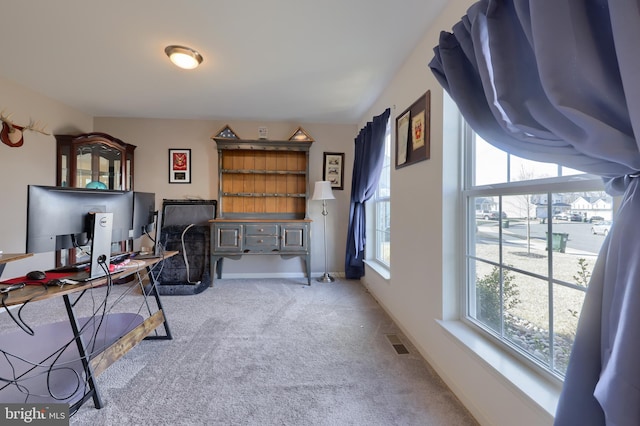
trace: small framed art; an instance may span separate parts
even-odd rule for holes
[[[323,180],[330,182],[332,189],[339,190],[343,190],[344,186],[343,182],[344,168],[344,153],[324,152],[323,160]]]
[[[169,183],[191,183],[191,149],[169,149]]]
[[[427,91],[407,109],[397,116],[396,121],[396,163],[395,168],[398,169],[430,158],[430,91]]]

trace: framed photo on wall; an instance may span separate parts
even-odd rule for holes
[[[343,190],[344,186],[343,182],[344,172],[344,153],[324,152],[323,159],[323,180],[330,182],[333,190]]]
[[[396,117],[396,163],[395,168],[398,169],[430,158],[430,91],[427,91],[408,108]]]
[[[191,183],[191,149],[169,149],[169,183]]]

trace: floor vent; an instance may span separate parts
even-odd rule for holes
[[[409,354],[408,350],[398,337],[397,335],[393,334],[387,334],[386,336],[389,342],[390,342],[397,354],[401,355],[404,354]]]

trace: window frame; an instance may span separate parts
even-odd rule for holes
[[[507,339],[503,329],[498,334],[473,316],[477,305],[474,293],[476,285],[475,268],[470,265],[477,260],[471,247],[475,244],[476,210],[473,201],[478,197],[497,197],[502,211],[502,197],[514,195],[545,194],[551,200],[551,194],[560,193],[603,191],[604,187],[601,177],[587,174],[573,175],[474,186],[473,181],[475,174],[475,133],[463,119],[463,129],[461,133],[461,143],[463,152],[462,171],[461,205],[462,211],[463,244],[461,248],[461,257],[463,268],[460,296],[461,309],[460,320],[477,331],[521,362],[540,374],[558,383],[563,382],[564,376],[554,370],[554,359],[551,353],[549,366],[537,360],[523,349],[518,347]],[[549,293],[549,321],[553,325],[553,293]],[[549,283],[549,290],[553,284],[558,284],[553,276],[552,267],[545,277]],[[501,273],[505,265],[501,255],[499,263]],[[502,225],[500,225],[500,234],[499,245],[502,246]],[[548,221],[549,235],[552,231],[552,221]],[[616,203],[614,199],[612,208],[615,216]],[[523,272],[515,266],[514,270],[519,273]],[[554,338],[550,329],[550,339],[552,342]],[[559,175],[562,169],[559,165]]]
[[[369,246],[371,254],[367,256],[367,261],[372,262],[378,267],[389,273],[391,266],[390,253],[388,264],[382,257],[384,248],[380,245],[387,242],[389,253],[391,246],[391,166],[391,143],[390,120],[387,123],[385,135],[385,150],[383,167],[381,171],[381,176],[374,194],[371,198],[371,207],[367,209],[367,214],[371,219],[372,225],[367,227],[372,231],[370,235],[373,235],[372,242]],[[382,203],[388,205],[386,221],[388,222],[387,229],[381,229],[377,226],[380,221],[379,208]],[[380,189],[385,183],[388,194],[382,195]],[[388,180],[382,180],[386,176]]]

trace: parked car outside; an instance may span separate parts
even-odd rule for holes
[[[554,215],[554,219],[568,221],[581,222],[584,220],[583,216],[579,213],[568,213],[565,212]]]
[[[610,231],[610,230],[612,223],[611,221],[602,221],[602,222],[595,224],[592,225],[591,230],[592,234],[600,234],[606,236],[607,236]]]
[[[595,215],[596,216],[592,216],[589,218],[589,222],[591,223],[604,221],[605,220],[604,217]]]
[[[576,222],[580,222],[584,221],[584,216],[578,213],[572,213],[569,218],[570,220],[571,221]]]
[[[479,216],[482,218],[486,220],[499,220],[501,214],[497,211],[485,211]],[[505,212],[502,212],[502,218],[504,219],[508,218]]]

